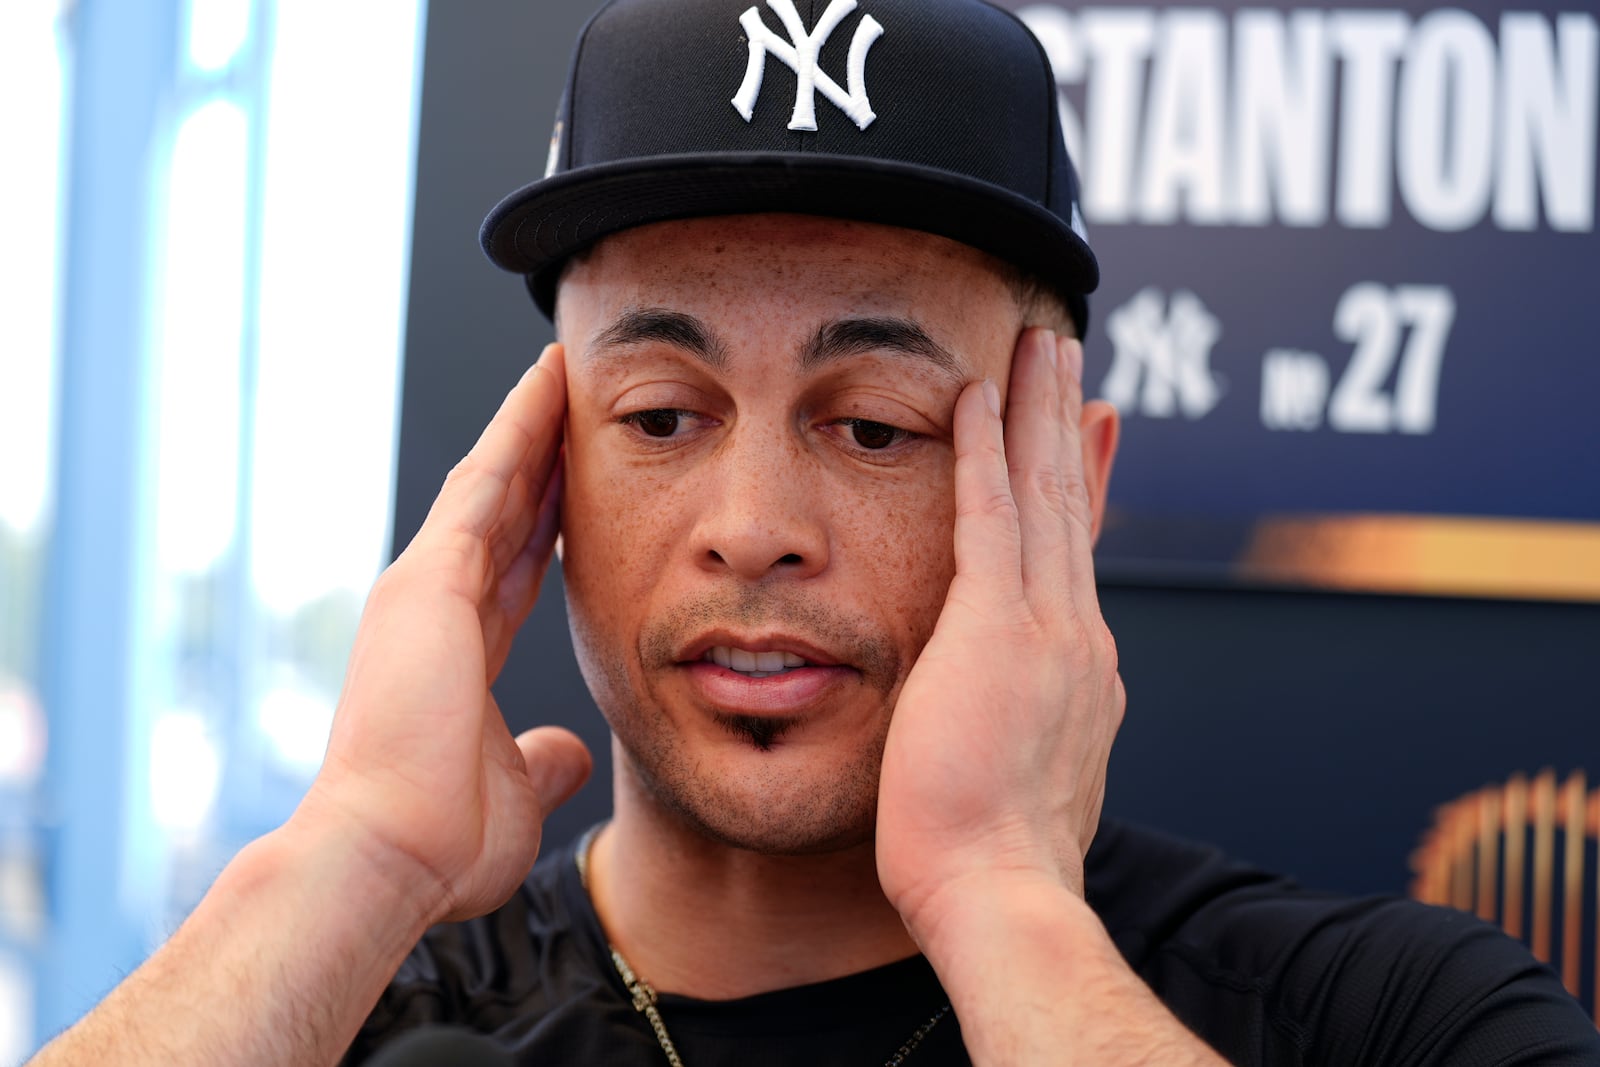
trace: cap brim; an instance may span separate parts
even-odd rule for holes
[[[1098,266],[1086,243],[1058,216],[1037,203],[995,185],[917,165],[847,156],[762,153],[745,155],[723,153],[644,158],[575,169],[526,186],[498,203],[483,223],[479,240],[490,259],[502,268],[525,275],[537,305],[551,316],[561,267],[568,258],[609,235],[640,225],[677,219],[772,212],[789,212],[873,222],[930,232],[983,250],[1032,274],[1061,293],[1082,332],[1088,327],[1086,295],[1099,284]]]

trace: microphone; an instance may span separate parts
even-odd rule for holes
[[[408,1033],[380,1050],[378,1054],[366,1061],[368,1067],[516,1067],[512,1056],[483,1034],[459,1027],[428,1026]]]

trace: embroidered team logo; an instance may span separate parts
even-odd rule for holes
[[[818,66],[820,53],[830,35],[857,6],[856,0],[832,0],[814,30],[808,34],[792,0],[766,0],[779,17],[790,38],[787,42],[768,29],[755,5],[746,10],[739,20],[748,40],[749,58],[745,77],[732,103],[747,123],[751,121],[763,81],[766,59],[769,53],[791,68],[797,76],[797,94],[788,130],[816,131],[816,96],[818,92],[844,112],[863,131],[876,119],[865,89],[865,67],[868,51],[883,33],[883,27],[869,14],[858,23],[849,48],[847,74],[848,92]]]

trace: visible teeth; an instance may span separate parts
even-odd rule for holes
[[[718,665],[758,678],[781,673],[789,669],[807,666],[807,662],[803,657],[788,651],[773,651],[753,652],[727,646],[714,646],[707,651],[704,658]]]

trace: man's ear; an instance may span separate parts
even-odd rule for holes
[[[1115,407],[1105,400],[1085,401],[1080,421],[1084,476],[1093,516],[1092,537],[1097,544],[1105,515],[1109,484],[1120,434],[1120,417]]]

